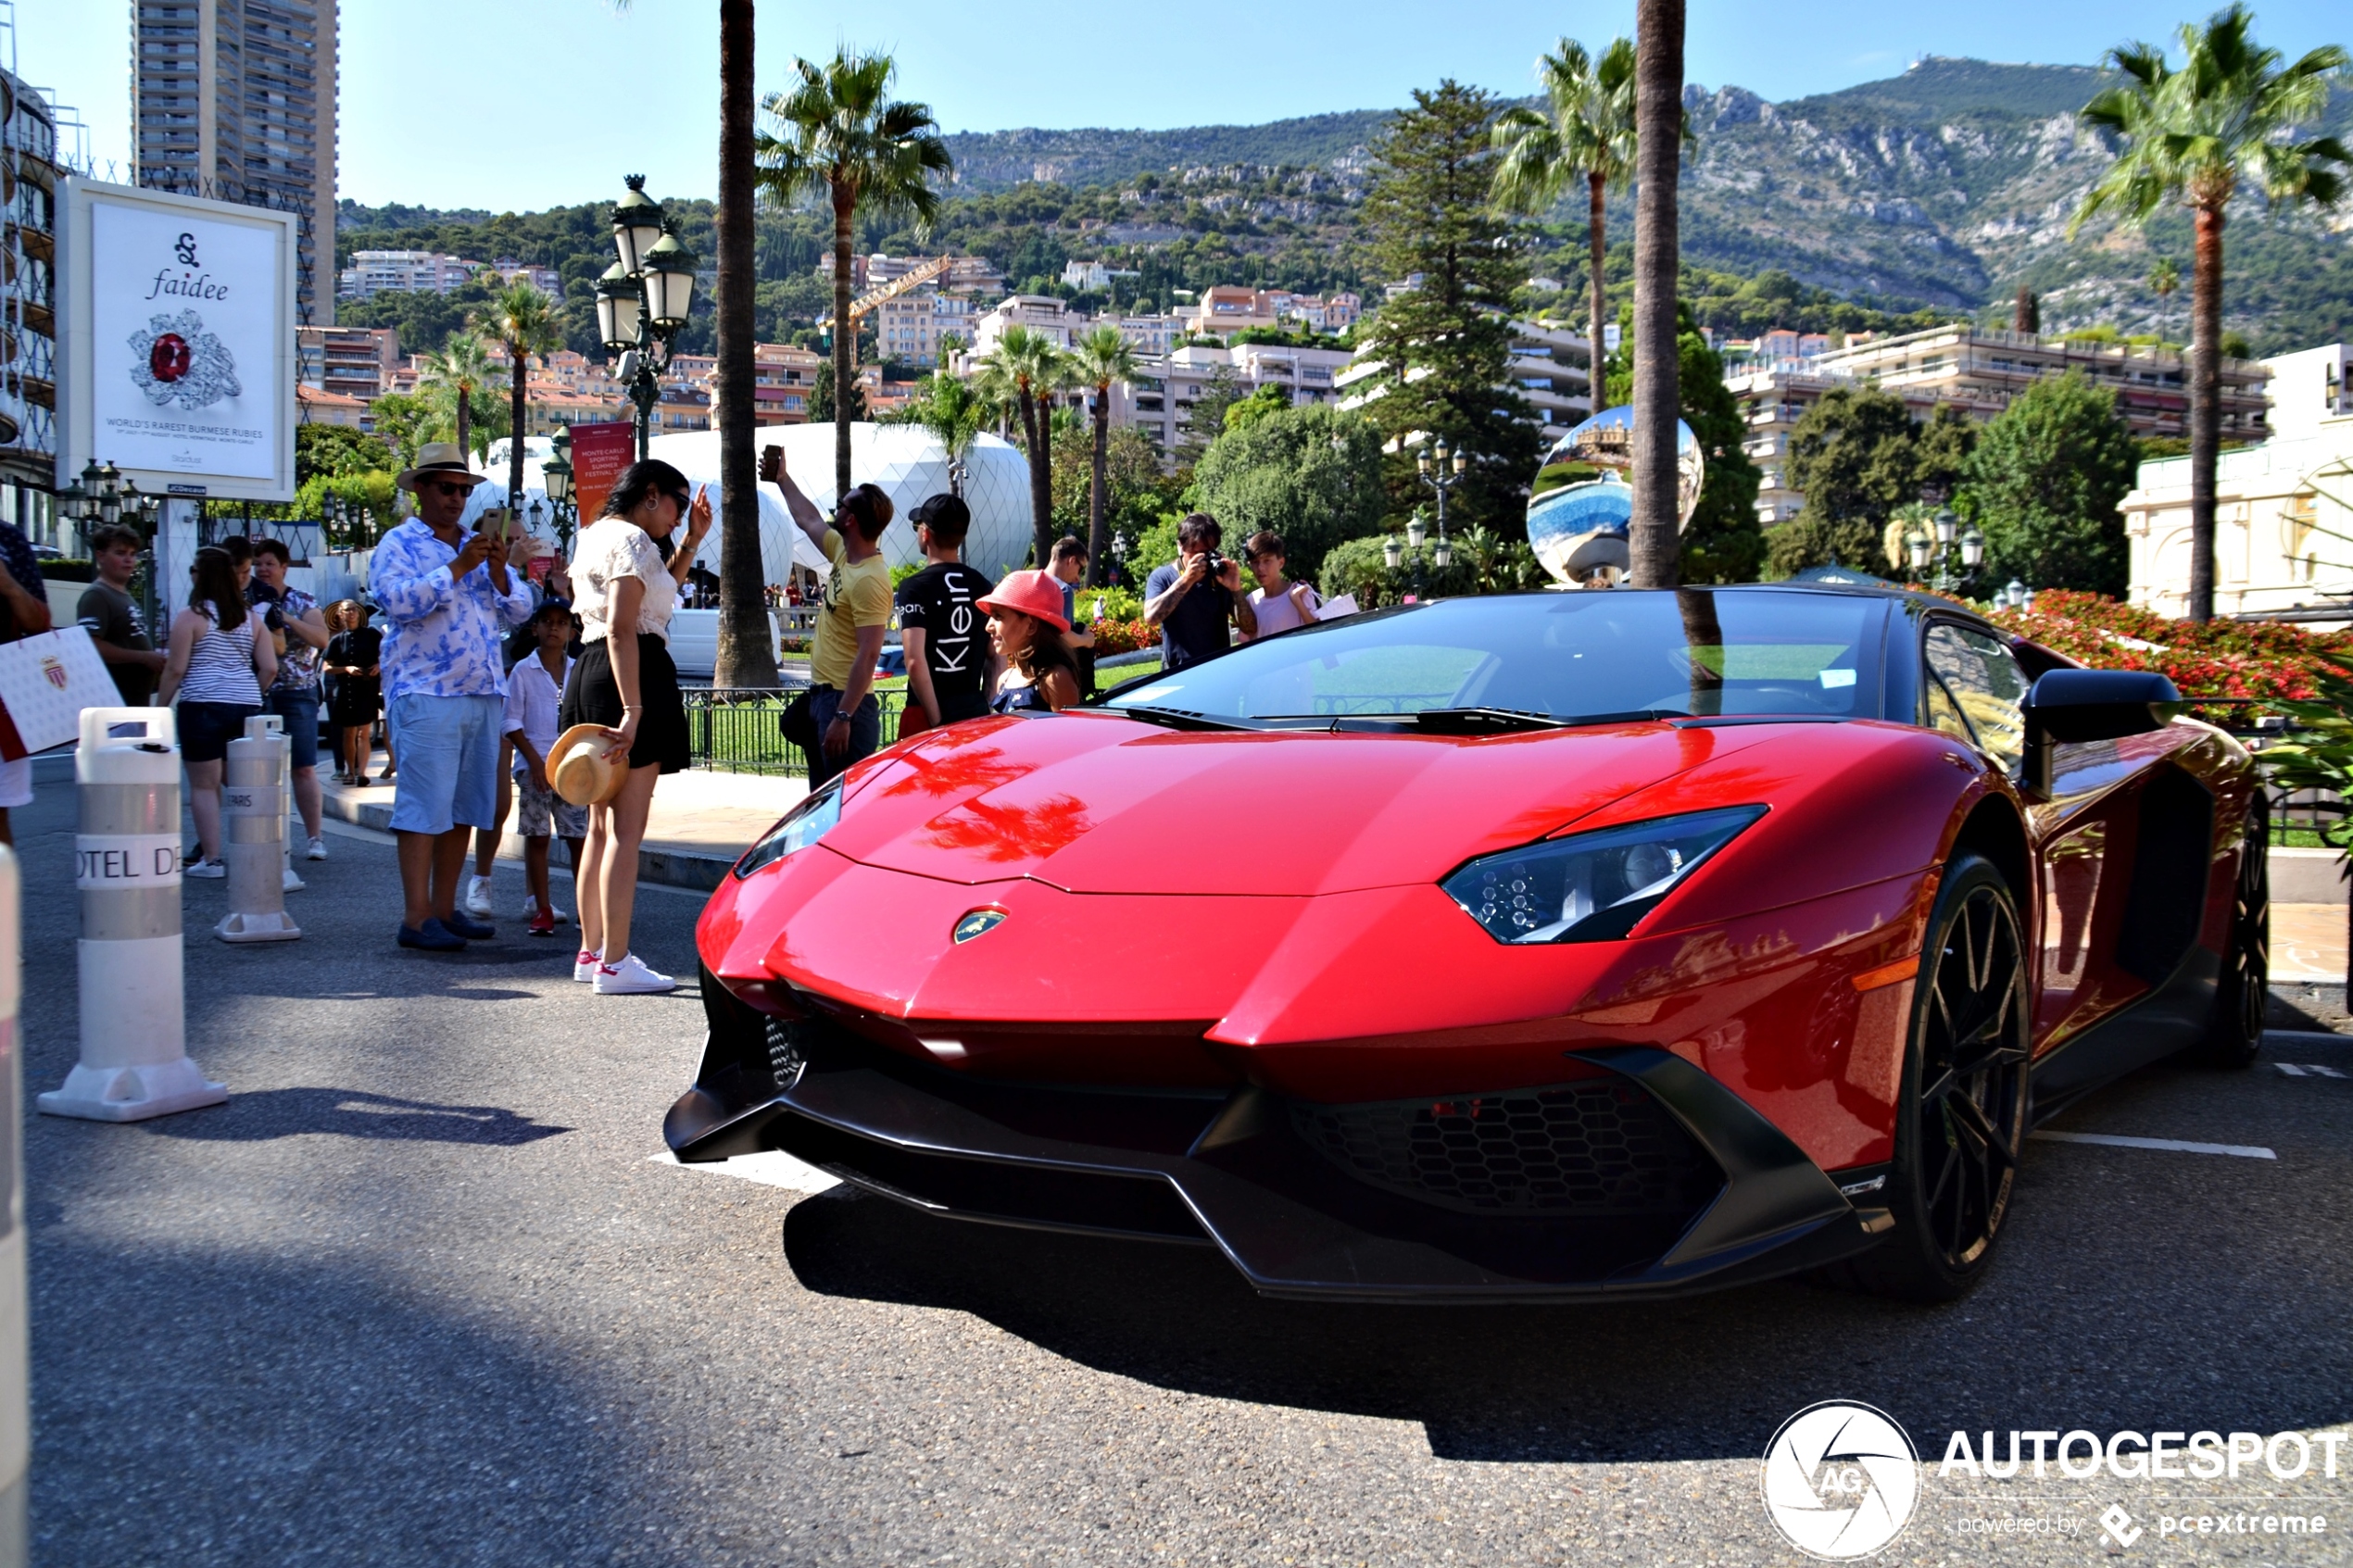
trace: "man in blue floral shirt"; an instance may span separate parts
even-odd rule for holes
[[[459,528],[471,491],[484,477],[472,473],[455,444],[430,444],[396,482],[414,495],[417,516],[386,533],[372,554],[368,587],[389,621],[380,659],[386,721],[399,758],[395,809],[389,824],[396,835],[405,901],[399,945],[438,951],[463,949],[468,938],[492,937],[495,929],[459,912],[456,904],[470,830],[495,822],[498,738],[506,688],[501,646],[506,631],[528,619],[535,601],[525,577],[509,571],[504,538]]]

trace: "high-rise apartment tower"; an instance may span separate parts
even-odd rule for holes
[[[132,126],[136,183],[299,213],[298,319],[305,325],[332,325],[333,308],[337,55],[337,0],[132,0],[133,41]]]

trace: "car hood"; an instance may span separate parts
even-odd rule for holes
[[[862,863],[967,885],[1029,877],[1076,893],[1301,897],[1434,881],[1470,857],[1541,838],[1635,791],[1755,743],[1754,732],[1642,722],[1478,738],[1315,733],[1177,732],[1092,711],[1047,719],[984,719],[927,735],[879,756],[852,777],[840,823],[826,835],[826,847]]]

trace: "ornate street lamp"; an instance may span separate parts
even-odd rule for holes
[[[643,176],[627,176],[628,192],[610,212],[617,260],[597,283],[598,327],[606,351],[635,409],[636,455],[641,460],[648,455],[654,413],[660,399],[660,375],[669,368],[675,336],[689,319],[697,259],[680,245],[660,204],[645,194]]]
[[[1442,438],[1434,443],[1434,449],[1424,449],[1416,454],[1416,474],[1420,483],[1435,491],[1437,498],[1437,524],[1439,538],[1442,543],[1446,538],[1446,509],[1449,492],[1464,479],[1468,465],[1466,456],[1458,449],[1451,451]]]
[[[1905,534],[1906,550],[1914,572],[1926,575],[1932,563],[1934,571],[1929,585],[1937,593],[1951,593],[1974,577],[1983,561],[1985,538],[1973,523],[1963,533],[1957,514],[1949,508],[1940,508],[1930,521],[1930,532],[1915,527]]]

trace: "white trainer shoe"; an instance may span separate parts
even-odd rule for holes
[[[487,920],[495,917],[495,907],[492,897],[491,879],[476,875],[471,877],[463,903],[464,910],[470,915]]]
[[[586,983],[596,981],[602,960],[602,954],[597,951],[583,949],[576,952],[575,962],[573,978],[575,982]]]
[[[282,868],[282,890],[285,892],[303,890],[308,884],[287,864]]]
[[[226,877],[225,864],[220,859],[189,859],[183,866],[182,873],[184,877],[216,879]]]
[[[308,839],[306,853],[306,859],[314,861],[322,861],[328,859],[328,851],[323,838],[320,836],[313,836]]]
[[[522,905],[522,918],[527,921],[536,915],[540,909],[539,901],[527,894]],[[550,900],[547,907],[547,911],[550,919],[559,923],[570,923],[572,917]]]
[[[594,989],[598,995],[664,994],[676,988],[675,981],[650,969],[631,953],[624,956],[618,963],[601,963],[594,979]]]

